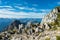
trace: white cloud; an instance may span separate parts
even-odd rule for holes
[[[32,10],[33,8],[24,7],[14,6],[20,9],[23,9]]]
[[[27,9],[24,7],[17,7],[20,9]]]
[[[24,14],[22,13],[24,12],[15,12],[9,11],[6,9],[0,9],[0,13],[2,14],[13,15],[20,15],[18,14],[22,15],[22,14],[25,15],[27,15],[25,12]]]
[[[45,12],[46,12],[46,13],[51,11],[51,9],[40,9],[40,11]]]
[[[9,10],[16,10],[10,6],[0,6],[0,8],[1,8]],[[1,10],[2,9],[0,9],[0,10]]]
[[[0,6],[0,8],[3,7],[3,9],[0,9],[0,18],[43,18],[46,14],[45,10],[46,11],[49,11],[45,9],[41,9],[39,10],[34,8],[30,8],[26,7],[28,8],[24,7],[22,7],[14,6],[21,9],[26,9],[36,11],[45,11],[41,13],[31,12],[26,13],[28,12],[20,12],[8,11],[11,10],[16,10],[10,6]],[[4,8],[5,7],[7,8]]]
[[[43,18],[43,16],[47,13],[36,13],[32,12],[28,13],[24,12],[15,12],[9,11],[5,9],[0,9],[0,18]]]
[[[20,9],[21,9],[25,10],[23,9],[27,10],[31,10],[35,12],[37,11],[38,13],[38,11],[41,12],[46,12],[46,13],[51,11],[51,9],[38,9],[31,7],[33,8],[25,7],[24,7],[14,6]]]

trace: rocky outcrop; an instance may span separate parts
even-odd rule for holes
[[[41,24],[42,25],[42,28],[44,26],[47,29],[48,28],[48,29],[51,28],[52,26],[56,26],[57,25],[58,26],[59,22],[58,21],[60,20],[59,16],[60,16],[60,7],[57,7],[51,11],[49,14],[48,14],[42,19]],[[48,27],[50,27],[48,28]]]
[[[15,28],[19,29],[19,24],[21,24],[21,22],[19,20],[15,20],[9,25],[8,30],[10,29],[14,29]]]

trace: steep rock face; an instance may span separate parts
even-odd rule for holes
[[[60,7],[57,7],[51,11],[49,14],[47,14],[43,19],[42,21],[41,24],[44,28],[48,28],[48,29],[51,28],[52,26],[60,26],[59,24],[60,24]],[[45,26],[45,27],[44,26]],[[49,27],[49,28],[48,27]]]

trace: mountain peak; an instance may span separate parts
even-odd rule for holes
[[[48,23],[51,27],[52,26],[56,27],[54,26],[60,26],[59,24],[60,22],[59,23],[60,19],[60,6],[59,6],[54,9],[42,19],[41,24],[42,26],[43,24],[48,27]]]

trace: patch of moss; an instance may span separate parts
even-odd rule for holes
[[[60,36],[56,36],[56,40],[60,40]]]
[[[60,26],[60,13],[57,13],[57,16],[58,26]]]
[[[57,20],[60,20],[60,13],[57,13]]]
[[[52,29],[53,30],[57,30],[57,27],[54,26]]]

